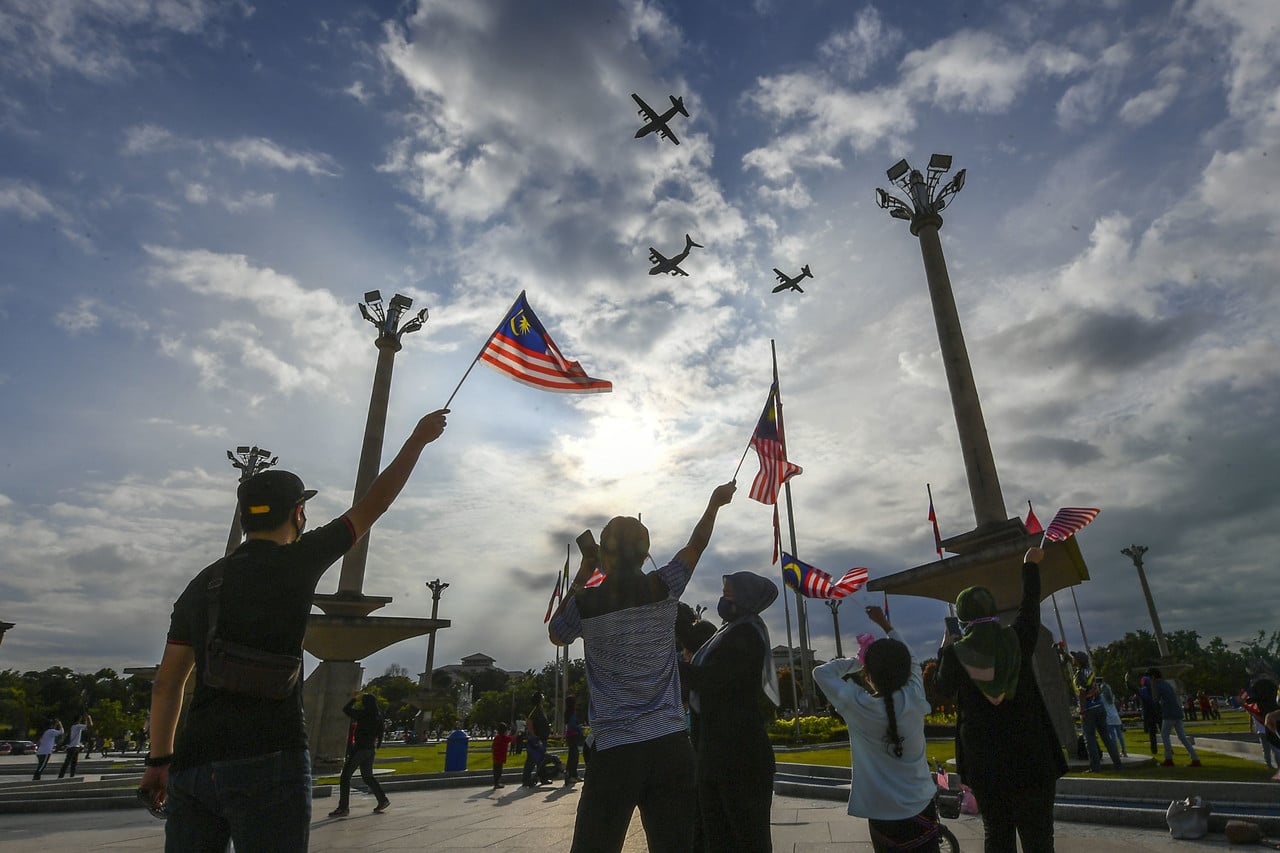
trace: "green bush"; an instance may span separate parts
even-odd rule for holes
[[[780,718],[770,724],[768,731],[771,743],[820,743],[848,741],[848,727],[841,718],[833,716],[807,716],[799,718],[799,735],[796,734],[796,718]]]

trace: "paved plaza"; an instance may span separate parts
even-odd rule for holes
[[[323,816],[336,805],[336,796],[315,800],[311,851],[429,851],[439,853],[485,850],[515,853],[564,853],[568,851],[579,794],[558,785],[532,790],[510,785],[503,789],[469,788],[394,793],[388,813],[373,815],[374,799],[353,790],[352,818],[332,819]],[[0,853],[82,853],[86,851],[162,851],[163,823],[141,810],[0,815]],[[772,802],[773,849],[779,853],[851,853],[871,850],[865,822],[848,816],[842,803],[778,796]],[[1102,851],[1219,850],[1231,847],[1220,834],[1203,841],[1173,841],[1165,831],[1058,822],[1056,849],[1062,853],[1098,853]],[[958,837],[964,850],[981,851],[981,826],[978,818],[967,817],[945,822]],[[625,848],[626,853],[641,853],[647,849],[638,815],[634,816]]]

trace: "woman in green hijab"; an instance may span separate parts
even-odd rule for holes
[[[1013,853],[1020,836],[1024,853],[1053,850],[1053,807],[1056,781],[1068,768],[1032,670],[1032,659],[1040,629],[1040,578],[1038,565],[1044,552],[1033,546],[1025,555],[1022,573],[1023,591],[1017,616],[1011,626],[1002,626],[993,595],[984,587],[970,587],[962,592],[956,602],[957,616],[964,628],[962,636],[948,633],[940,651],[936,682],[940,693],[956,696],[958,710],[956,755],[959,773],[975,794],[983,818],[986,853]]]

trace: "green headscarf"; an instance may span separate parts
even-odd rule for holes
[[[1015,695],[1018,681],[1021,657],[1019,638],[1011,627],[1002,627],[999,622],[994,597],[985,587],[975,586],[963,590],[956,600],[956,615],[962,623],[966,623],[963,637],[955,643],[956,655],[973,682],[992,704],[997,705]]]

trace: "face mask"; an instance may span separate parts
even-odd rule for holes
[[[717,613],[722,620],[727,622],[732,620],[737,617],[738,613],[734,602],[725,597],[721,597],[718,602]]]

